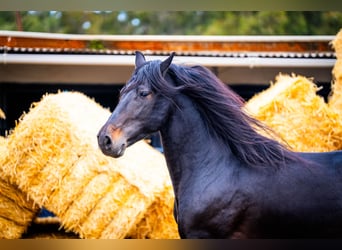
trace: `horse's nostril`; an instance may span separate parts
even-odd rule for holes
[[[107,150],[111,148],[112,142],[111,138],[110,137],[106,135],[104,138],[103,143],[103,144]]]

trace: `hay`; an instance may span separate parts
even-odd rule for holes
[[[130,211],[125,208],[129,205],[138,214],[145,210],[150,202],[149,198],[141,194],[140,190],[131,184],[126,177],[119,173],[113,163],[115,160],[104,156],[100,151],[90,152],[92,156],[86,156],[81,159],[75,165],[69,175],[65,176],[61,183],[60,189],[55,191],[51,197],[51,204],[47,205],[47,208],[55,213],[60,217],[63,227],[69,231],[77,232],[83,238],[102,238],[101,234],[112,220],[117,228],[120,224],[125,225],[129,225],[131,220],[136,217],[129,215]],[[122,230],[119,232],[110,231],[107,238],[124,238],[128,231]],[[119,211],[123,211],[123,216],[115,216]],[[129,202],[138,196],[140,198],[131,203]],[[74,192],[69,192],[71,188]]]
[[[16,189],[14,185],[12,185],[6,181],[0,180],[0,188],[1,192],[0,197],[0,205],[1,217],[5,218],[23,226],[28,225],[33,219],[34,212],[32,215],[33,202],[28,200],[23,193]]]
[[[0,109],[0,118],[2,119],[6,119],[5,113]]]
[[[335,38],[332,42],[332,45],[335,50],[336,55],[338,59],[342,59],[342,28],[337,34]]]
[[[6,177],[2,170],[3,161],[8,155],[7,145],[7,141],[4,137],[0,137],[0,204],[0,239],[16,239],[20,238],[27,229],[36,215],[38,211],[38,207],[34,205],[32,200],[28,199],[26,194],[19,190],[16,185],[9,183],[6,179]]]
[[[297,151],[316,152],[330,151],[342,148],[342,123],[341,115],[328,107],[323,98],[316,94],[318,88],[312,81],[302,76],[293,76],[279,74],[276,78],[276,83],[272,84],[271,87],[251,98],[246,104],[246,110],[258,119],[264,122],[278,133],[282,139],[286,141],[291,148]]]
[[[141,238],[160,239],[164,239],[166,238],[171,239],[175,239],[179,238],[178,231],[174,229],[178,227],[174,219],[173,213],[168,212],[173,210],[174,198],[168,193],[173,192],[172,187],[168,186],[164,191],[158,194],[156,199],[153,203],[149,208],[142,220],[132,228],[127,237],[132,238]],[[159,221],[159,223],[155,222]]]
[[[25,233],[27,229],[36,215],[38,211],[38,207],[34,206],[32,200],[26,199],[27,195],[21,192],[16,186],[9,183],[0,179],[0,239],[17,239],[21,237],[23,233]]]
[[[342,29],[336,36],[332,43],[336,54],[337,60],[332,71],[333,75],[332,92],[329,98],[329,102],[328,103],[330,108],[342,113]]]
[[[110,115],[109,111],[104,109],[84,95],[76,92],[65,92],[52,95],[45,95],[40,102],[32,105],[29,113],[22,116],[14,130],[10,132],[8,148],[14,157],[7,157],[4,166],[4,170],[9,176],[11,181],[16,182],[23,191],[28,193],[33,200],[59,217],[62,225],[66,230],[75,232],[82,238],[124,238],[135,228],[140,229],[135,225],[148,216],[150,208],[158,214],[172,214],[172,207],[167,204],[174,198],[164,158],[161,154],[144,142],[139,142],[127,149],[125,156],[119,159],[110,158],[103,155],[98,148],[96,134]],[[172,234],[162,234],[167,238],[173,238],[177,229],[175,222],[153,221],[144,235],[157,235],[155,224],[164,224]],[[160,193],[166,196],[160,198],[159,207],[152,206]]]
[[[145,187],[152,187],[153,190],[156,190],[153,202],[149,207],[141,220],[132,228],[127,237],[134,238],[171,239],[175,239],[179,238],[176,221],[175,223],[173,212],[174,198],[173,190],[169,176],[168,171],[160,171],[160,161],[161,153],[155,150],[147,150],[141,146],[137,147],[137,145],[125,153],[126,157],[117,158],[119,165],[120,165],[132,168],[138,166],[141,173],[136,172],[134,178],[138,186],[144,186],[143,183],[150,183]],[[143,158],[148,159],[148,164],[150,168],[155,170],[142,174],[140,174],[145,171],[145,166],[140,163]],[[149,190],[143,190],[144,194],[150,192]],[[157,188],[159,186],[165,187],[163,189]],[[156,173],[158,176],[158,182],[156,179]],[[121,172],[125,175],[129,173]]]

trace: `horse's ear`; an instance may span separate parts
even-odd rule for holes
[[[172,52],[171,55],[160,64],[160,69],[163,76],[164,76],[168,69],[171,64],[172,61],[175,54],[175,52]]]
[[[135,68],[137,68],[143,65],[146,61],[145,57],[140,51],[136,51],[135,64]]]

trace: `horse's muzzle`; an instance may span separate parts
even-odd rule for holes
[[[122,131],[119,129],[113,129],[109,127],[110,128],[104,126],[100,131],[98,134],[97,138],[98,140],[98,144],[101,150],[105,155],[117,158],[123,155],[127,146],[127,142],[126,141],[122,135]]]

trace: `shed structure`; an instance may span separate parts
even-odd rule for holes
[[[0,106],[6,115],[7,120],[0,120],[1,135],[14,126],[15,122],[23,112],[28,110],[32,102],[38,101],[44,93],[51,92],[74,90],[82,92],[93,98],[105,107],[114,108],[117,102],[119,90],[129,78],[134,67],[134,56],[136,49],[144,52],[148,60],[163,59],[172,51],[176,52],[175,63],[184,64],[200,64],[209,68],[224,82],[229,85],[247,100],[256,93],[268,87],[279,73],[289,74],[293,73],[313,78],[316,84],[322,87],[321,94],[326,97],[330,91],[330,85],[332,78],[332,69],[336,61],[336,56],[331,44],[334,36],[164,36],[88,35],[78,35],[4,31],[0,31]]]

